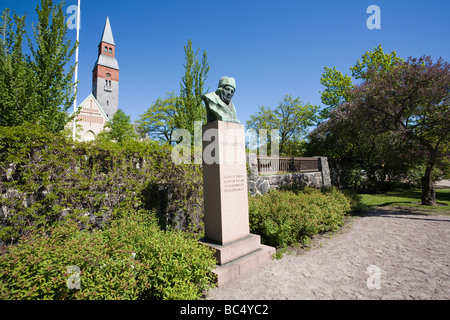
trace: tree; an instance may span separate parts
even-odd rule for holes
[[[10,9],[5,9],[2,15],[2,24],[0,28],[0,126],[17,126],[25,122],[32,122],[35,113],[36,104],[34,100],[33,75],[25,56],[22,51],[22,45],[25,34],[25,16],[19,17],[14,12],[14,23],[10,16]]]
[[[172,92],[167,95],[164,99],[160,98],[157,99],[144,114],[140,115],[140,120],[138,120],[138,129],[141,134],[149,135],[150,138],[171,144],[173,141],[173,133],[176,128],[175,123],[175,114],[179,98]]]
[[[41,7],[37,6],[36,11],[38,15],[38,23],[36,27],[33,26],[34,38],[37,48],[35,49],[31,40],[28,39],[31,55],[34,59],[30,64],[36,77],[34,85],[36,89],[36,102],[41,112],[38,113],[38,123],[43,125],[54,132],[64,129],[65,124],[70,120],[66,112],[72,105],[75,98],[74,93],[73,75],[74,75],[75,66],[71,66],[66,73],[65,68],[70,61],[75,51],[78,43],[71,47],[71,42],[67,38],[67,27],[65,23],[65,15],[63,9],[63,2],[53,6],[53,0],[41,0]]]
[[[67,38],[67,28],[65,24],[65,15],[63,11],[63,3],[54,6],[52,0],[41,0],[41,6],[37,5],[38,23],[33,27],[34,35],[34,43],[27,35],[30,54],[26,55],[22,53],[22,44],[25,34],[25,17],[20,18],[14,14],[15,32],[13,28],[13,23],[9,16],[9,9],[4,10],[2,17],[0,48],[0,108],[1,114],[0,125],[15,126],[28,122],[42,125],[52,132],[60,131],[71,118],[67,113],[74,100],[74,86],[73,82],[74,66],[68,66],[78,44],[71,46],[71,42]]]
[[[436,205],[435,192],[433,182],[433,170],[439,164],[448,160],[448,153],[450,149],[450,64],[441,58],[434,63],[429,56],[424,56],[418,59],[410,57],[406,63],[396,63],[395,67],[379,72],[374,68],[370,68],[362,74],[368,81],[356,86],[352,93],[353,97],[349,107],[356,116],[363,116],[370,120],[372,126],[368,129],[396,133],[411,148],[410,152],[406,155],[411,164],[423,163],[426,167],[422,180],[422,205]]]
[[[319,82],[327,88],[322,92],[321,97],[322,103],[329,106],[321,110],[320,115],[321,119],[327,119],[330,114],[330,110],[331,110],[348,101],[349,101],[349,96],[348,94],[349,90],[353,88],[353,83],[351,77],[346,74],[344,75],[334,67],[331,68],[324,66],[324,72]]]
[[[351,91],[354,87],[352,77],[343,74],[334,67],[330,68],[325,66],[320,82],[320,83],[327,88],[321,93],[321,100],[327,107],[321,110],[320,118],[324,120],[328,118],[330,114],[330,111],[342,104],[351,100]],[[403,61],[403,59],[399,58],[394,50],[390,54],[384,53],[381,44],[372,51],[367,51],[362,57],[362,62],[359,58],[354,66],[350,68],[352,75],[355,80],[366,80],[369,75],[364,72],[371,68],[373,72],[384,70],[387,72],[393,68],[397,62]]]
[[[316,106],[309,104],[304,104],[299,97],[294,99],[291,95],[286,95],[275,110],[262,106],[259,107],[259,111],[254,115],[250,115],[250,120],[246,122],[247,129],[254,129],[257,133],[261,129],[265,129],[269,132],[273,129],[279,129],[279,149],[280,155],[294,156],[294,154],[286,154],[287,150],[292,151],[298,149],[302,137],[307,133],[307,129],[315,123],[318,108]]]
[[[402,155],[406,154],[407,146],[399,136],[394,133],[384,131],[374,127],[369,118],[362,114],[355,115],[350,109],[348,103],[339,106],[330,111],[329,118],[314,129],[309,136],[308,154],[313,155],[319,154],[338,161],[339,171],[339,183],[344,186],[351,187],[355,189],[364,189],[372,191],[377,191],[382,188],[390,188],[392,183],[407,175],[410,167],[407,160]]]
[[[127,115],[119,108],[111,120],[105,124],[104,129],[98,136],[101,140],[103,138],[109,140],[114,140],[118,142],[126,141],[132,139],[137,139],[137,135],[134,130],[133,124],[131,122],[131,117]]]
[[[354,66],[349,69],[352,71],[352,76],[356,79],[362,79],[368,81],[372,78],[371,77],[381,72],[388,72],[395,68],[399,62],[405,61],[402,58],[398,57],[395,51],[392,51],[390,54],[384,53],[381,44],[372,51],[367,51],[362,57],[362,61],[358,59],[358,60]],[[371,71],[370,73],[366,72],[370,69]]]
[[[341,178],[346,179],[346,173],[361,172],[367,178],[363,187],[376,190],[383,186],[386,175],[390,184],[393,179],[399,179],[402,175],[406,175],[406,167],[402,163],[407,160],[394,157],[391,154],[400,148],[399,141],[390,134],[382,134],[374,129],[366,130],[370,125],[363,116],[359,119],[347,117],[349,110],[344,105],[351,102],[353,98],[353,91],[356,84],[370,81],[376,75],[380,73],[386,73],[395,68],[398,63],[403,61],[395,52],[385,53],[380,44],[372,51],[368,51],[350,68],[351,76],[343,74],[334,67],[330,68],[326,67],[320,81],[326,88],[322,93],[322,101],[327,107],[321,110],[320,118],[321,124],[309,135],[308,154],[320,154],[332,158],[339,159],[339,164],[344,170],[344,174]],[[370,69],[371,73],[366,72]]]
[[[385,67],[373,66],[361,72],[362,83],[355,86],[350,93],[352,97],[350,101],[341,105],[330,113],[330,119],[317,128],[313,135],[324,141],[328,140],[328,144],[339,141],[344,151],[354,148],[359,149],[359,160],[365,161],[363,155],[372,157],[371,163],[381,165],[392,163],[403,166],[404,170],[423,165],[425,169],[422,179],[422,205],[436,205],[433,183],[433,172],[436,167],[440,166],[445,168],[444,164],[449,162],[448,158],[450,146],[450,64],[440,59],[434,63],[430,57],[425,56],[419,59],[410,58],[405,62],[397,61],[394,66]]]
[[[192,42],[189,38],[187,46],[184,47],[186,64],[185,62],[185,73],[180,84],[181,88],[179,103],[176,106],[176,112],[174,120],[176,128],[188,130],[193,137],[194,131],[194,122],[197,121],[206,122],[206,110],[202,102],[201,96],[205,93],[205,83],[209,69],[209,65],[207,61],[207,54],[205,50],[200,63],[198,57],[199,49],[194,52],[192,48]]]

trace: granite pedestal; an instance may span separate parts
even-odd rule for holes
[[[217,267],[214,271],[218,276],[218,286],[270,260],[276,248],[261,245],[260,237],[249,233],[248,199],[244,125],[231,122],[215,121],[203,126],[203,173],[204,195],[204,214],[205,238],[201,241],[216,250]]]

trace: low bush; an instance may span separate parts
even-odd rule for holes
[[[34,231],[27,237],[23,237],[18,244],[1,248],[0,263],[0,299],[6,299],[131,299],[197,299],[205,288],[212,285],[215,280],[212,270],[215,266],[215,260],[210,248],[201,244],[194,238],[177,231],[163,231],[158,227],[156,215],[143,210],[122,214],[122,218],[115,219],[103,230],[96,229],[79,231],[77,222],[69,220],[55,224],[51,232]],[[79,275],[79,289],[75,286]]]
[[[249,215],[251,232],[261,235],[262,241],[266,244],[280,248],[299,242],[304,242],[314,235],[323,232],[336,230],[343,222],[344,215],[348,213],[355,207],[356,203],[354,199],[335,188],[325,188],[321,190],[313,188],[306,188],[302,190],[293,189],[287,190],[274,190],[263,196],[253,197],[249,197]]]

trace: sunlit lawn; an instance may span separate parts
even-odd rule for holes
[[[378,206],[381,207],[390,207],[403,208],[416,211],[421,213],[443,215],[450,215],[450,188],[444,189],[436,189],[436,195],[438,206],[433,207],[421,205],[421,189],[410,190],[392,191],[379,194],[360,194],[361,200],[360,209],[364,211]]]

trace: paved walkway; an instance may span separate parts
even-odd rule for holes
[[[363,216],[353,219],[350,226],[346,227],[342,233],[321,239],[316,248],[296,255],[286,255],[281,259],[272,261],[252,272],[209,292],[206,299],[230,299],[234,300],[253,299],[285,299],[450,299],[450,216],[419,215],[401,211],[395,211],[388,208],[378,208]]]

